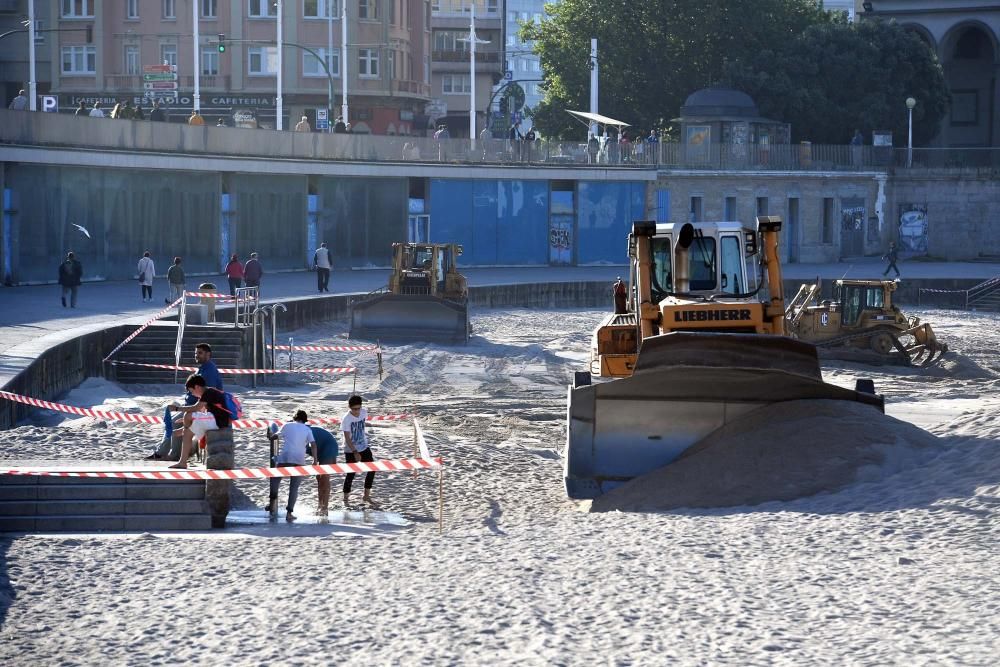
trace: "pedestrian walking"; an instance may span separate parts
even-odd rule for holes
[[[891,241],[889,245],[889,248],[886,254],[882,256],[882,260],[887,260],[888,264],[882,276],[887,276],[890,270],[894,270],[897,278],[900,276],[900,272],[896,264],[898,257],[898,251],[896,245],[896,243]]]
[[[162,108],[159,100],[155,100],[152,108],[149,115],[149,120],[151,121],[162,122],[166,121],[166,117],[165,113]]]
[[[67,295],[70,295],[70,306],[75,308],[77,304],[77,299],[78,289],[81,284],[83,271],[82,265],[76,258],[74,253],[71,251],[67,253],[65,261],[60,265],[58,273],[58,281],[61,286],[61,299],[63,308],[67,306]]]
[[[105,118],[105,114],[99,102],[94,102],[93,106],[89,113],[89,117],[101,118]]]
[[[225,268],[224,272],[228,278],[230,293],[231,296],[235,297],[236,288],[242,287],[244,276],[244,269],[243,265],[240,261],[238,255],[234,253],[231,257],[229,262]]]
[[[305,132],[307,133],[312,131],[312,129],[307,116],[302,116],[300,121],[295,125],[294,130],[296,132]]]
[[[329,250],[326,242],[323,242],[314,254],[314,267],[317,272],[317,280],[318,292],[329,292],[328,285],[332,264]]]
[[[133,113],[133,120],[145,120],[145,115],[142,109],[141,101],[135,105],[132,109]]]
[[[77,108],[74,113],[75,116],[88,116],[88,110],[84,101],[81,100],[79,103]]]
[[[110,119],[118,119],[122,117],[122,113],[125,103],[121,101],[117,101],[110,113]]]
[[[521,144],[522,136],[520,132],[518,124],[514,122],[508,130],[508,136],[510,160],[515,161],[521,161]]]
[[[205,122],[202,116],[196,111],[192,111],[192,112],[187,121],[187,124],[193,126],[204,126]]]
[[[141,289],[142,302],[152,302],[152,297],[153,280],[155,273],[155,268],[153,260],[151,258],[151,253],[147,250],[139,260],[137,268],[138,278]]]
[[[185,285],[186,276],[182,266],[182,257],[175,257],[172,264],[167,272],[167,276],[169,293],[169,297],[165,299],[165,303],[172,303],[183,296]]]
[[[264,273],[259,258],[258,253],[252,252],[249,259],[244,266],[244,280],[246,287],[255,287],[259,290],[261,278]]]
[[[8,108],[11,110],[25,111],[30,110],[30,103],[25,93],[26,91],[22,89],[14,99],[13,99]]]
[[[315,440],[315,455],[319,465],[335,464],[339,451],[339,445],[335,435],[322,427],[310,426]],[[329,501],[331,490],[330,475],[317,475],[318,507],[318,512],[322,517],[328,514]]]
[[[534,143],[536,140],[536,134],[534,129],[532,126],[524,136],[524,152],[526,161],[530,163],[533,158],[533,151]]]
[[[277,434],[266,430],[268,441],[273,442],[282,439],[282,446],[275,458],[275,467],[289,467],[306,465],[307,457],[307,445],[312,445],[311,463],[315,465],[318,461],[318,449],[312,429],[307,425],[308,417],[306,412],[300,409],[295,412],[292,422],[285,423]],[[293,513],[302,476],[289,477],[290,486],[286,508],[286,521],[292,521],[296,518]],[[269,480],[270,486],[269,501],[266,509],[268,513],[275,511],[280,487],[281,477],[273,477]]]
[[[361,462],[370,463],[375,460],[371,447],[368,443],[368,435],[365,431],[365,426],[368,419],[368,411],[361,407],[362,401],[360,396],[355,395],[347,399],[348,412],[340,422],[340,429],[344,435],[344,459],[349,463],[357,463]],[[372,488],[375,484],[375,472],[370,472],[365,475],[365,491],[361,501],[377,509],[378,505],[371,497]],[[354,473],[351,472],[344,476],[344,507],[351,507],[351,487],[354,483]]]
[[[589,164],[597,164],[597,158],[600,148],[600,143],[596,136],[592,133],[588,133],[587,151]]]
[[[347,130],[346,125],[342,117],[338,116],[335,121],[334,130],[334,134],[346,134]]]

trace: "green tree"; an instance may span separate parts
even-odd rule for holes
[[[597,38],[600,70],[599,109],[601,113],[629,123],[639,130],[667,127],[689,94],[708,85],[722,81],[728,63],[739,62],[782,43],[792,41],[809,27],[834,21],[814,0],[720,0],[709,2],[702,0],[563,0],[558,4],[546,6],[546,21],[522,26],[521,38],[532,42],[541,59],[546,97],[533,112],[535,121],[545,135],[579,139],[581,128],[565,111],[589,109],[590,39]]]
[[[947,110],[950,98],[941,67],[931,49],[915,35],[893,22],[865,21],[855,24],[839,21],[832,24],[810,26],[793,40],[775,44],[747,59],[729,64],[727,69],[729,84],[753,96],[764,116],[791,123],[794,140],[809,140],[815,143],[847,144],[857,128],[866,133],[872,130],[892,130],[895,145],[905,144],[908,124],[905,99],[912,96],[918,101],[913,113],[915,143],[927,143],[937,134],[940,122]]]

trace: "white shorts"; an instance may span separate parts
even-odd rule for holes
[[[214,430],[219,430],[214,416],[209,412],[194,412],[192,415],[192,423],[190,428],[195,442],[202,437],[209,431]]]

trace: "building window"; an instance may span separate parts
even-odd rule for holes
[[[276,4],[271,0],[248,0],[249,5],[248,13],[251,18],[273,18],[277,16],[277,11]]]
[[[378,0],[358,0],[358,18],[365,20],[377,20],[380,18],[379,5]]]
[[[490,15],[495,15],[499,14],[499,0],[486,0],[486,13]]]
[[[139,0],[127,0],[127,18],[132,20],[139,19],[139,13],[138,8]]]
[[[160,51],[160,60],[162,64],[177,66],[177,44],[161,44]]]
[[[248,73],[252,76],[272,76],[277,74],[277,47],[250,47],[248,50]]]
[[[703,198],[700,196],[692,196],[690,202],[690,222],[700,222],[703,218]]]
[[[201,0],[201,18],[213,19],[217,18],[218,4],[218,0]]]
[[[303,77],[327,77],[326,71],[322,66],[321,61],[311,54],[307,52],[303,54]],[[326,48],[317,48],[314,49],[327,64],[332,76],[339,76],[339,51],[335,50],[328,53]]]
[[[94,0],[62,0],[62,18],[94,18]]]
[[[379,74],[379,55],[376,49],[363,48],[359,50],[359,76],[366,78],[378,78]]]
[[[469,74],[446,74],[442,76],[442,94],[467,94],[471,92],[471,79]]]
[[[136,45],[126,45],[124,48],[124,72],[128,75],[137,75],[141,73],[141,67],[140,48]]]
[[[219,73],[219,53],[215,47],[211,49],[203,49],[201,52],[201,75],[206,76],[217,76]]]
[[[40,31],[44,30],[44,23],[41,19],[36,19],[34,23],[35,23],[35,45],[43,45],[45,42],[45,37],[46,33]]]
[[[821,238],[822,243],[827,244],[833,244],[833,238],[834,202],[834,198],[824,198],[823,202]]]
[[[96,73],[96,46],[67,46],[61,48],[61,72],[65,75],[92,75]]]
[[[756,216],[764,216],[768,215],[768,197],[757,197],[756,212]]]
[[[434,50],[439,51],[462,52],[468,51],[468,31],[456,30],[439,30],[434,32]]]
[[[303,17],[309,19],[318,19],[339,18],[341,13],[339,0],[304,0],[303,5]]]
[[[175,0],[162,0],[162,15],[164,19],[176,19],[176,7]]]
[[[733,222],[738,221],[737,212],[737,198],[734,196],[729,196],[725,198],[725,213],[724,220],[726,221]]]

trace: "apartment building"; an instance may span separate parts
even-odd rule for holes
[[[504,68],[504,0],[431,0],[432,51],[431,56],[431,101],[427,108],[428,115],[438,124],[447,125],[452,138],[469,137],[472,82],[470,42],[471,5],[475,3],[476,58],[475,73],[475,91],[476,133],[481,132],[487,121],[488,107],[495,84],[502,79]]]
[[[35,0],[47,3],[58,27],[92,24],[92,43],[86,43],[84,33],[61,33],[51,40],[52,93],[58,95],[61,110],[71,110],[78,102],[112,104],[123,98],[149,107],[157,96],[165,104],[173,121],[186,118],[194,107],[195,76],[199,81],[201,113],[211,125],[219,118],[231,126],[234,118],[254,117],[260,127],[276,126],[278,56],[277,37],[278,11],[282,20],[282,126],[288,130],[305,114],[316,128],[316,111],[332,105],[331,120],[340,114],[343,86],[346,81],[350,121],[353,131],[381,134],[425,135],[428,123],[423,111],[430,94],[430,0],[68,0]],[[163,76],[150,77],[152,67],[175,66],[176,90],[164,85]],[[342,20],[346,9],[348,57],[342,63]],[[197,47],[194,41],[195,13],[199,32]],[[224,35],[225,51],[219,49],[220,35]]]
[[[4,107],[8,106],[20,89],[29,90],[29,35],[25,33],[12,33],[0,41],[0,83]],[[49,93],[51,65],[49,45],[54,38],[54,34],[43,31],[52,28],[49,2],[35,1],[35,26],[37,31],[35,39],[36,73],[36,88],[39,95]],[[0,0],[0,34],[26,28],[29,0]]]

